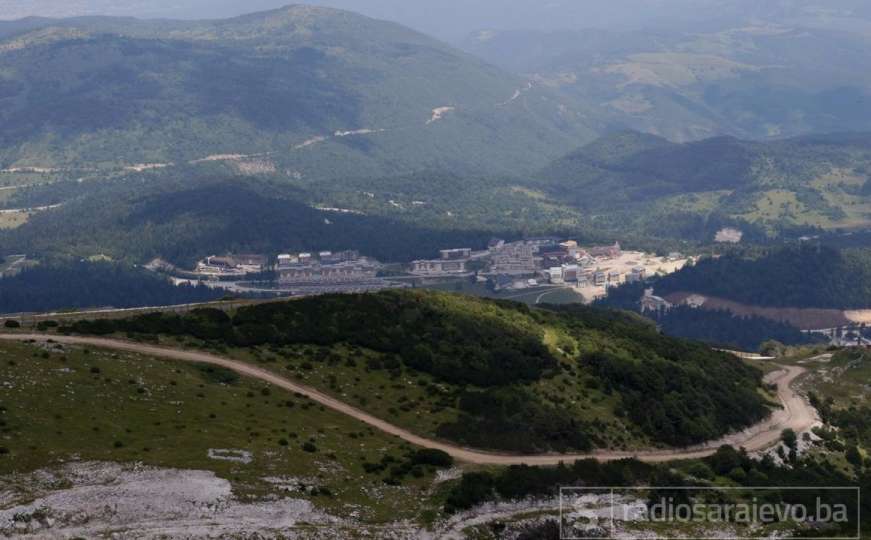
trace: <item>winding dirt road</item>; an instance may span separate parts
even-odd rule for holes
[[[701,458],[712,454],[723,444],[744,448],[749,452],[767,449],[779,441],[782,430],[789,428],[801,433],[819,421],[816,412],[805,399],[792,389],[792,382],[807,370],[796,366],[785,366],[784,370],[768,375],[767,382],[776,383],[783,408],[774,412],[768,419],[741,432],[693,448],[635,452],[603,451],[581,454],[514,455],[484,452],[421,437],[319,391],[244,362],[197,351],[180,350],[114,339],[30,334],[0,334],[0,340],[15,341],[33,340],[43,342],[50,339],[58,343],[89,346],[142,354],[166,359],[219,366],[305,396],[327,407],[356,419],[383,432],[400,438],[416,446],[441,450],[460,461],[476,464],[511,465],[549,465],[589,458],[605,461],[634,457],[647,462],[661,462],[679,459]]]

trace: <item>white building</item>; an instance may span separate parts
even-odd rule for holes
[[[563,267],[553,267],[546,270],[547,275],[550,283],[555,284],[560,284],[564,283],[563,272]]]

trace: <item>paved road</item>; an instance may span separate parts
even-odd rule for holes
[[[241,361],[221,357],[204,352],[174,349],[114,339],[30,334],[0,334],[2,340],[20,341],[31,340],[44,341],[51,339],[59,343],[89,346],[142,354],[171,360],[214,365],[230,369],[244,376],[251,377],[290,391],[302,394],[323,405],[417,446],[442,450],[461,461],[477,464],[512,465],[518,464],[535,465],[554,465],[579,459],[592,458],[603,461],[634,457],[647,462],[657,462],[704,457],[712,454],[723,444],[746,448],[750,452],[766,449],[777,443],[783,429],[791,428],[798,432],[806,430],[817,422],[816,412],[805,399],[792,389],[791,383],[807,370],[794,366],[787,366],[781,371],[769,375],[768,382],[777,382],[778,395],[783,407],[766,420],[746,430],[697,447],[679,450],[631,452],[604,451],[582,454],[515,455],[485,452],[421,437],[310,387],[297,383],[273,373]]]

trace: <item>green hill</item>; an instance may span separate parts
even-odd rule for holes
[[[337,10],[304,6],[293,6],[219,21],[145,21],[118,18],[34,19],[5,24],[0,31],[0,168],[30,167],[91,169],[156,164],[177,164],[206,159],[247,170],[257,167],[289,177],[385,174],[435,167],[461,171],[482,170],[509,172],[528,170],[588,139],[592,133],[566,103],[543,90],[520,102],[502,105],[526,82],[430,38],[400,26]]]
[[[393,520],[418,518],[423,510],[440,508],[432,495],[410,506],[408,490],[428,491],[437,470],[415,449],[335,411],[328,410],[290,392],[215,367],[178,364],[141,355],[58,345],[0,343],[0,374],[7,383],[0,390],[0,418],[3,436],[0,446],[0,473],[6,490],[5,509],[36,500],[44,493],[32,475],[54,478],[52,485],[68,490],[88,475],[89,464],[116,462],[129,471],[160,467],[177,479],[191,470],[208,471],[232,487],[232,497],[221,498],[224,505],[236,501],[262,503],[289,498],[308,501],[316,508],[340,516],[352,533]],[[52,512],[54,527],[39,530],[38,537],[78,534],[58,530],[69,525],[69,513],[45,507],[39,513]],[[279,531],[274,518],[265,527],[276,528],[275,534],[287,533],[286,527]],[[141,525],[123,523],[123,528],[149,528],[145,522]],[[96,529],[101,527],[93,514],[87,522]],[[379,490],[377,499],[366,493],[375,486]],[[375,470],[371,466],[380,462],[391,466]],[[86,535],[101,536],[108,527]],[[277,474],[288,481],[275,482]]]
[[[682,144],[672,143],[657,137],[631,132],[623,132],[606,137],[557,160],[538,175],[551,195],[600,217],[601,221],[611,227],[636,228],[649,232],[712,241],[715,229],[699,227],[699,219],[715,218],[716,226],[734,224],[748,232],[774,233],[791,228],[858,228],[871,224],[871,134],[851,134],[809,136],[773,142],[754,142],[722,137]]]
[[[322,211],[307,203],[299,190],[280,182],[260,181],[236,177],[214,180],[174,172],[136,175],[119,180],[56,184],[35,190],[30,196],[51,204],[62,203],[58,208],[34,214],[27,223],[12,231],[0,231],[0,254],[26,253],[42,260],[75,260],[101,255],[126,263],[143,264],[158,256],[189,268],[204,256],[227,252],[253,252],[273,255],[285,251],[338,250],[355,249],[384,261],[405,261],[429,257],[447,245],[467,245],[483,248],[494,232],[469,226],[450,226],[434,227],[430,224],[410,224],[394,217]]]
[[[676,141],[691,141],[724,134],[749,139],[773,139],[812,133],[871,129],[871,110],[867,105],[871,96],[871,80],[866,71],[855,68],[868,63],[869,17],[854,6],[842,8],[850,15],[840,19],[823,14],[834,6],[791,9],[748,2],[738,8],[737,2],[728,2],[739,16],[735,18],[718,12],[723,1],[714,6],[694,7],[684,11],[706,13],[704,25],[669,17],[671,28],[607,29],[568,28],[558,31],[514,30],[488,30],[474,34],[464,42],[465,49],[494,64],[530,77],[586,104],[587,109],[605,124],[658,134]]]
[[[761,373],[725,354],[715,352],[704,345],[660,336],[655,327],[637,316],[577,306],[555,311],[528,308],[522,305],[441,293],[392,291],[378,294],[326,296],[246,307],[230,314],[214,310],[198,310],[188,315],[155,314],[120,320],[79,321],[64,331],[103,334],[123,332],[131,336],[182,340],[186,345],[213,348],[291,376],[422,435],[439,437],[474,447],[529,452],[581,450],[596,448],[639,448],[652,445],[686,445],[710,439],[760,420],[767,410],[760,388]]]
[[[694,292],[760,306],[835,309],[867,309],[871,304],[871,253],[867,250],[841,250],[813,245],[803,245],[778,249],[753,257],[730,255],[715,259],[703,259],[697,264],[657,280],[657,293],[664,294],[681,291]]]

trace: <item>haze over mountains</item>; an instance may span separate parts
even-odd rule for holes
[[[699,32],[645,30],[479,32],[467,45],[492,64],[398,24],[325,7],[293,6],[220,20],[161,21],[120,18],[27,19],[0,23],[0,182],[12,188],[0,203],[5,208],[46,208],[0,238],[3,248],[87,257],[105,254],[138,262],[160,255],[186,261],[203,250],[280,249],[280,243],[314,250],[313,238],[330,245],[348,237],[329,225],[341,220],[357,232],[380,226],[415,226],[401,244],[432,247],[433,230],[472,239],[508,231],[535,234],[566,230],[710,242],[719,228],[733,225],[759,240],[795,227],[861,227],[870,222],[868,135],[824,135],[764,143],[712,135],[759,139],[837,131],[871,131],[871,108],[864,105],[870,83],[864,37],[856,32],[782,27],[800,14],[817,13],[818,27],[839,20],[831,11],[824,16],[809,3],[782,3],[778,9],[747,10],[755,17],[782,17],[781,23],[736,27],[725,3],[709,13],[721,26],[698,24]],[[274,214],[258,213],[259,229],[227,225],[253,222],[244,208],[273,208]],[[312,207],[339,209],[347,214],[326,224]],[[173,201],[171,217],[155,201]],[[295,205],[262,205],[265,197]],[[383,242],[372,249],[397,257]],[[287,224],[305,222],[288,237]]]
[[[512,98],[526,82],[406,28],[341,11],[299,6],[214,22],[153,22],[106,18],[11,22],[0,26],[0,35],[7,34],[0,59],[3,103],[0,159],[5,167],[161,166],[198,160],[221,161],[228,156],[269,154],[268,169],[288,169],[292,175],[307,175],[317,166],[319,175],[396,173],[431,167],[465,171],[496,168],[503,173],[557,156],[593,134],[576,111],[544,89],[518,100]]]
[[[871,531],[871,497],[850,497],[844,520],[829,524],[839,485],[871,489],[871,328],[871,11],[866,0],[315,0],[283,7],[280,0],[0,0],[0,487],[0,537],[216,537],[553,539],[623,537],[852,537],[860,523]],[[714,505],[783,504],[758,523],[746,524],[729,510],[711,523],[676,523],[676,536],[653,514],[667,500],[689,509],[694,521]]]
[[[427,0],[310,0],[307,4],[350,10],[372,17],[394,21],[446,40],[460,40],[475,31],[523,29],[541,31],[577,29],[631,30],[695,26],[695,30],[744,25],[751,21],[775,20],[779,23],[803,27],[868,32],[871,12],[866,2],[859,0],[782,0],[767,2],[747,0],[568,0],[541,2],[534,0],[446,0],[438,3]],[[280,0],[252,0],[243,4],[229,0],[87,0],[1,0],[0,19],[15,19],[28,16],[63,17],[87,15],[127,16],[153,18],[209,19],[230,17],[284,6],[288,2]]]
[[[871,11],[864,1],[783,0],[778,2],[661,0],[657,1],[623,0],[615,2],[534,2],[530,0],[429,2],[424,0],[313,0],[312,4],[331,6],[402,24],[454,44],[524,79],[502,101],[527,85],[575,115],[561,120],[583,125],[581,132],[632,129],[654,133],[679,142],[726,134],[744,138],[777,138],[810,133],[869,129],[871,122],[869,63],[866,53],[871,43]],[[215,19],[277,8],[284,3],[276,0],[257,0],[243,6],[231,1],[141,2],[118,0],[99,2],[9,1],[0,1],[0,17],[10,19],[26,16],[110,15],[191,19]],[[95,24],[76,22],[94,31],[131,35],[131,21]],[[0,27],[1,34],[54,24],[37,19]],[[370,20],[369,33],[374,37],[386,32]],[[189,39],[180,32],[173,39]]]
[[[537,175],[550,193],[579,208],[619,222],[633,221],[642,229],[686,238],[693,236],[694,225],[681,228],[677,216],[702,216],[714,214],[735,218],[770,231],[785,227],[853,228],[867,226],[871,208],[868,204],[871,191],[871,134],[807,136],[770,142],[751,142],[728,137],[719,137],[679,145],[660,137],[636,132],[625,132],[602,138],[556,161]]]
[[[707,30],[657,31],[481,31],[467,40],[464,47],[487,60],[517,73],[526,73],[535,84],[557,89],[584,103],[586,109],[595,110],[604,124],[621,125],[684,142],[724,134],[753,139],[776,138],[801,134],[867,129],[871,122],[871,81],[868,70],[856,66],[870,66],[867,54],[871,35],[784,24],[783,19],[762,20],[737,26]]]

